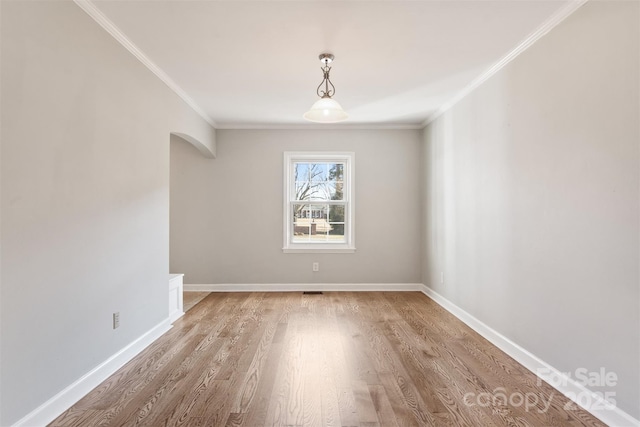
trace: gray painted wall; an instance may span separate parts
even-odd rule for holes
[[[217,135],[217,160],[204,159],[194,148],[175,138],[171,144],[171,272],[185,273],[185,283],[197,284],[274,283],[420,283],[420,196],[419,181],[420,153],[420,130],[218,130]],[[283,239],[283,152],[288,151],[316,151],[320,150],[355,151],[356,254],[286,254],[282,253]],[[312,273],[313,261],[320,262],[320,272]]]
[[[639,2],[589,2],[519,57],[434,122],[425,131],[424,144],[425,222],[423,280],[427,285],[507,337],[560,370],[573,373],[578,367],[596,371],[601,367],[618,374],[618,387],[593,389],[597,391],[614,391],[619,407],[640,419],[640,389],[639,200],[639,8]]]
[[[2,394],[0,426],[12,424],[168,317],[169,229],[169,138],[172,131],[189,133],[214,150],[213,130],[158,79],[72,2],[2,2],[1,20],[2,83],[1,176],[1,372],[0,389]],[[122,322],[118,330],[112,330],[112,315],[119,310]]]
[[[617,397],[620,407],[639,418],[639,253],[638,118],[638,2],[591,2],[429,127],[421,144],[418,131],[220,131],[217,160],[209,159],[177,137],[171,145],[171,270],[187,273],[187,283],[423,282],[560,370],[606,367],[620,376]],[[71,2],[1,2],[1,101],[0,226],[2,249],[0,268],[1,380],[0,425],[10,425],[167,317],[169,169],[169,132],[188,133],[215,153],[214,131]],[[326,150],[356,151],[356,254],[282,254],[282,154],[283,150]],[[121,328],[111,330],[111,312],[121,311]],[[320,261],[321,272],[311,273],[311,262]]]

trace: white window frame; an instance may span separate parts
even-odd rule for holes
[[[283,216],[284,220],[283,227],[284,242],[283,253],[352,253],[356,250],[355,245],[354,220],[355,216],[354,191],[355,161],[355,153],[351,152],[284,152],[284,169]],[[344,222],[345,242],[293,242],[293,205],[295,201],[295,193],[294,170],[293,165],[297,162],[339,162],[345,164],[343,197],[345,202],[345,218]]]

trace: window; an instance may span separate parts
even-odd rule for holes
[[[284,252],[323,252],[334,253],[355,251],[353,229],[354,208],[353,199],[354,153],[338,152],[284,152]]]

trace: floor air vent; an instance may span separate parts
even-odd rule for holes
[[[320,295],[324,293],[321,291],[303,291],[303,294],[306,295]]]

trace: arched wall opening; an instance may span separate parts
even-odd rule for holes
[[[181,140],[186,142],[190,144],[198,150],[205,158],[209,158],[211,159],[215,158],[215,153],[205,144],[201,142],[196,138],[184,133],[176,132],[171,132],[170,135],[171,139],[171,143]]]
[[[189,248],[199,240],[193,234],[198,234],[206,224],[194,224],[189,213],[203,198],[198,189],[187,184],[192,178],[192,174],[197,174],[200,169],[209,167],[209,161],[215,158],[215,153],[208,147],[197,139],[187,134],[175,132],[171,132],[170,137],[169,214],[169,266],[170,270],[169,283],[169,297],[170,317],[172,321],[181,316],[184,311],[196,303],[198,298],[205,296],[197,293],[188,293],[187,298],[184,297],[183,276],[188,271],[183,271],[185,263],[180,257],[185,253],[185,248]]]

